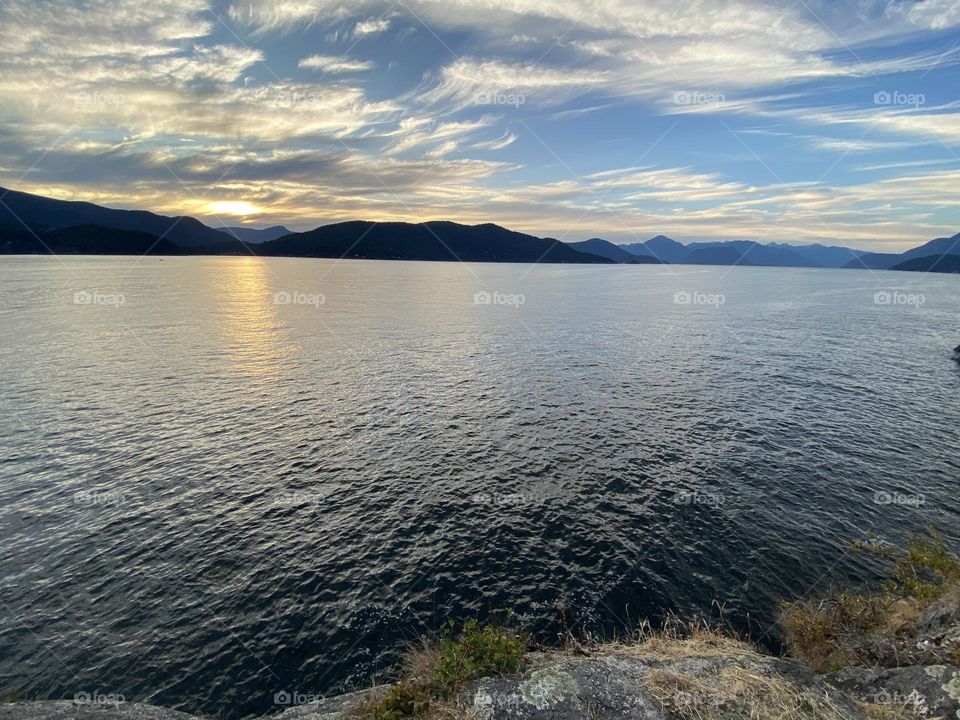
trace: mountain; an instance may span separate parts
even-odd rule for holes
[[[216,229],[228,234],[234,238],[245,243],[259,243],[277,239],[286,235],[293,234],[292,231],[281,225],[277,225],[261,229],[246,227],[221,227]]]
[[[94,225],[148,233],[172,242],[182,247],[195,247],[217,243],[230,239],[229,235],[208,227],[194,218],[185,216],[169,217],[138,210],[119,210],[79,201],[66,201],[0,188],[0,225],[10,226],[25,224],[32,227],[54,228],[87,225]]]
[[[826,246],[818,243],[809,245],[795,245],[784,243],[772,243],[767,247],[779,248],[793,252],[809,261],[816,266],[834,268],[841,268],[865,253],[864,252],[841,246]]]
[[[680,262],[687,253],[686,246],[663,235],[658,235],[643,243],[636,243],[619,246],[636,255],[654,257],[662,262],[669,263]]]
[[[556,240],[540,238],[508,230],[493,224],[470,226],[444,221],[415,224],[396,222],[377,223],[362,221],[352,221],[320,227],[309,232],[293,234],[249,248],[258,255],[372,259],[492,262],[601,263],[613,263],[610,259],[578,251]]]
[[[952,237],[938,238],[899,254],[893,253],[866,253],[843,267],[850,268],[889,269],[906,269],[899,266],[910,260],[948,255],[960,255],[960,232]]]
[[[912,258],[894,266],[889,269],[899,271],[914,271],[948,273],[960,273],[960,255],[956,254],[942,255],[937,255],[917,257]]]
[[[688,263],[702,263],[703,258],[717,258],[717,260],[707,264],[728,264],[719,259],[725,257],[733,258],[737,256],[736,264],[756,266],[809,267],[818,267],[815,263],[794,252],[792,248],[763,244],[753,241],[742,240],[710,243],[693,243],[687,246],[689,253],[681,262]],[[710,250],[718,251],[716,253],[702,252]]]
[[[740,250],[733,247],[713,246],[699,248],[689,251],[683,261],[684,264],[719,265],[743,265],[750,266],[750,262],[743,260],[744,253]]]
[[[810,267],[824,266],[808,255],[818,251],[798,251],[799,247],[777,244],[763,244],[748,240],[717,242],[702,242],[685,245],[663,235],[659,235],[645,242],[621,245],[620,248],[641,257],[654,257],[666,262],[679,264],[744,265],[768,266]],[[829,248],[829,253],[846,250],[848,258],[855,252],[844,248]]]
[[[843,267],[847,269],[888,269],[904,259],[900,254],[892,253],[865,253],[845,264]]]
[[[935,239],[918,247],[906,251],[899,256],[906,260],[937,255],[960,255],[960,233],[951,237]]]
[[[600,238],[594,238],[589,240],[565,244],[578,251],[610,259],[618,263],[635,264],[660,264],[659,260],[651,256],[645,255],[636,255],[625,250],[621,247]]]
[[[168,240],[159,240],[156,236],[142,232],[92,225],[83,225],[66,228],[38,228],[28,229],[20,225],[0,226],[0,254],[46,254],[51,253],[59,255],[75,254],[158,255],[183,255],[184,250]]]

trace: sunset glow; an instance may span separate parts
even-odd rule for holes
[[[263,211],[260,208],[248,202],[242,201],[219,201],[208,203],[207,208],[210,213],[216,215],[247,216],[259,214]]]

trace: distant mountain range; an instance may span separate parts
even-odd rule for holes
[[[645,242],[621,245],[620,247],[635,255],[655,257],[664,262],[679,264],[737,265],[754,266],[821,267],[842,267],[863,253],[849,248],[815,245],[762,244],[752,241],[701,242],[684,245],[661,234]]]
[[[886,269],[910,271],[960,272],[960,233],[948,238],[939,238],[903,253],[872,253],[834,246],[775,243],[765,244],[747,240],[683,244],[662,234],[640,243],[617,245],[600,238],[570,243],[518,233],[493,224],[471,226],[442,221],[416,223],[351,221],[324,226],[297,234],[280,225],[261,229],[241,226],[212,228],[189,216],[168,217],[145,211],[113,209],[85,202],[66,201],[0,188],[0,254],[139,254],[170,255],[192,254],[285,256],[364,259],[611,264],[682,264]]]
[[[567,243],[568,246],[578,251],[607,258],[618,263],[631,264],[661,264],[661,260],[651,256],[634,254],[621,247],[600,238],[595,238],[579,242]]]

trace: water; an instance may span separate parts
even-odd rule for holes
[[[274,693],[323,694],[369,684],[372,675],[389,671],[400,643],[455,619],[509,609],[543,641],[561,631],[559,602],[574,629],[609,635],[648,615],[709,610],[716,599],[733,623],[763,635],[778,599],[874,577],[877,567],[849,554],[842,543],[872,530],[894,540],[932,521],[958,540],[960,367],[949,354],[960,339],[960,277],[803,269],[536,266],[237,258],[5,258],[0,260],[2,456],[0,493],[0,688],[27,698],[66,698],[96,692],[233,718],[276,710]],[[476,305],[477,292],[500,293]]]

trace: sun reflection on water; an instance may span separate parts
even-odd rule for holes
[[[224,350],[240,372],[261,376],[274,375],[298,349],[287,340],[285,324],[278,314],[269,269],[262,258],[250,256],[234,258],[218,265],[219,272],[212,278],[218,301],[218,320],[225,337]]]

